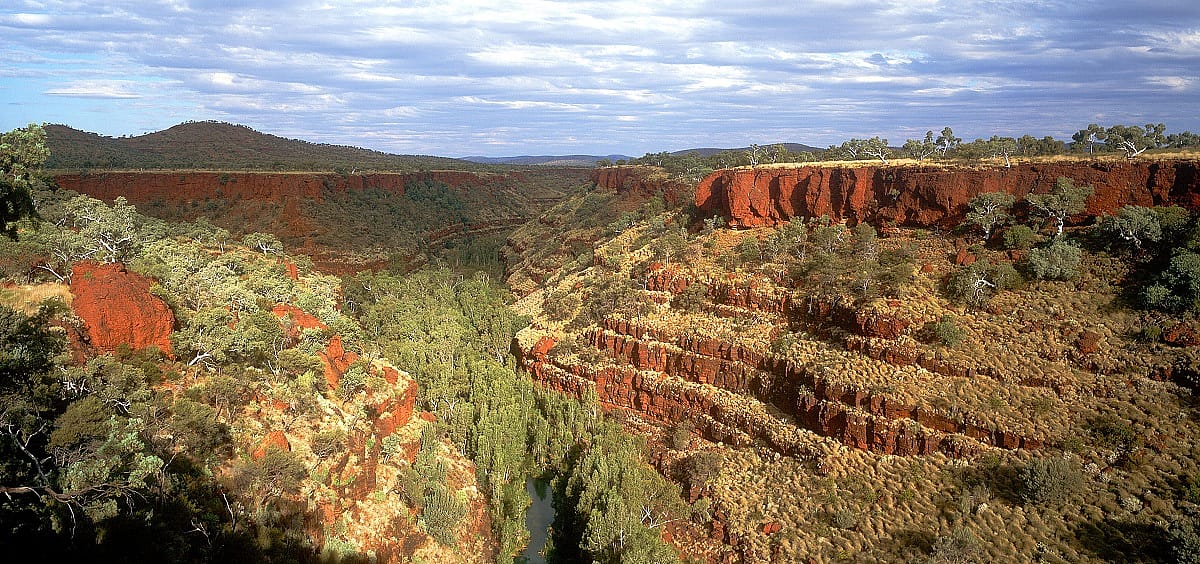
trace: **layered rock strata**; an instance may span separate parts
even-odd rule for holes
[[[868,222],[875,226],[887,224],[916,227],[954,227],[962,222],[970,198],[985,192],[1007,192],[1019,198],[1052,191],[1059,176],[1072,179],[1076,185],[1094,187],[1095,193],[1087,200],[1087,210],[1077,220],[1113,212],[1125,205],[1149,206],[1175,204],[1195,210],[1200,207],[1200,160],[1168,161],[1035,163],[1020,163],[1008,168],[946,168],[930,166],[807,166],[788,168],[746,168],[717,170],[701,181],[695,195],[695,204],[704,211],[724,215],[732,226],[745,228],[777,225],[793,218],[827,216],[835,221]]]

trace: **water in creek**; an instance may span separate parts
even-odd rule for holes
[[[526,490],[532,501],[526,515],[526,526],[530,533],[530,541],[521,556],[527,564],[546,564],[546,560],[542,552],[546,544],[549,532],[549,528],[555,519],[555,510],[553,506],[553,494],[548,480],[530,478],[526,482]]]

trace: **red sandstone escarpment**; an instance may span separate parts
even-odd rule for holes
[[[415,173],[389,173],[347,175],[328,173],[177,172],[108,172],[85,174],[61,174],[53,177],[59,187],[107,201],[123,196],[132,204],[163,200],[181,203],[217,199],[260,201],[281,203],[293,198],[321,200],[325,194],[377,189],[403,196],[406,184],[427,180],[438,181],[455,188],[484,185],[491,181],[493,175],[458,171],[430,171]]]
[[[150,292],[151,280],[136,273],[128,272],[122,264],[116,263],[101,264],[92,262],[81,262],[74,265],[71,287],[73,312],[84,322],[92,347],[104,352],[113,352],[122,344],[136,351],[152,345],[169,355],[171,351],[170,335],[174,328],[175,318],[165,302]]]
[[[639,205],[649,198],[661,194],[668,205],[674,205],[682,194],[687,194],[685,183],[667,178],[654,168],[641,166],[620,166],[593,169],[590,180],[600,188],[616,192],[617,194],[630,196],[631,202]]]
[[[1087,217],[1113,212],[1125,205],[1151,206],[1173,204],[1193,209],[1200,208],[1200,161],[1167,161],[1046,163],[1021,163],[1009,168],[941,168],[929,166],[865,166],[727,169],[709,174],[696,189],[695,204],[703,210],[724,215],[734,227],[753,227],[777,225],[795,217],[817,217],[825,215],[836,221],[867,222],[877,225],[887,223],[917,227],[952,227],[962,221],[968,200],[981,193],[1003,191],[1019,197],[1052,191],[1058,177],[1072,178],[1076,185],[1092,185],[1096,191],[1088,200]]]

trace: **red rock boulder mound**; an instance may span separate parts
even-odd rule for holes
[[[170,335],[175,325],[175,319],[170,309],[163,300],[150,293],[150,279],[128,271],[119,263],[100,264],[91,262],[84,262],[74,265],[71,288],[73,296],[72,305],[75,315],[82,319],[92,346],[103,352],[113,352],[123,343],[136,350],[154,345],[167,354],[171,352]]]

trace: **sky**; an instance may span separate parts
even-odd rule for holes
[[[280,136],[408,154],[505,156],[539,154],[641,155],[647,152],[788,142],[822,146],[878,135],[896,145],[949,125],[963,139],[1030,134],[1065,138],[1090,123],[1140,125],[1163,122],[1170,132],[1200,131],[1200,2],[1193,0],[950,1],[626,0],[558,2],[527,0],[405,2],[168,0],[45,1],[5,0],[0,7],[0,132],[35,122],[58,123],[109,136],[140,135],[190,120],[220,120]]]

